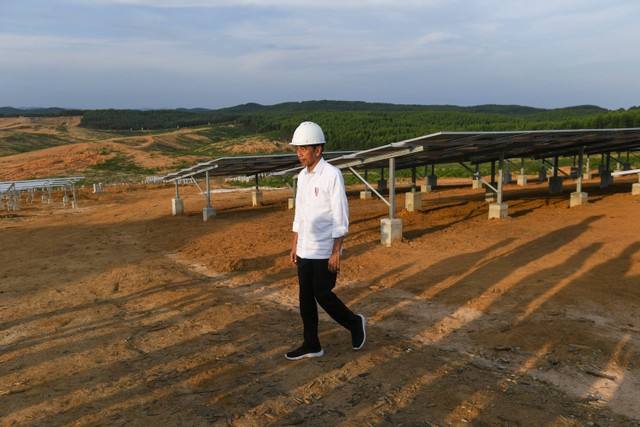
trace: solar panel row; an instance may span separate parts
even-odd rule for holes
[[[468,162],[475,164],[498,161],[501,157],[505,159],[522,158],[540,159],[576,155],[582,150],[585,155],[600,154],[618,151],[636,150],[640,149],[640,128],[624,128],[619,129],[540,130],[536,131],[472,132],[440,132],[411,139],[392,143],[371,149],[353,152],[339,152],[325,153],[325,158],[339,168],[357,168],[374,169],[387,167],[389,158],[396,158],[396,169],[404,169],[419,166],[461,162]],[[189,177],[202,177],[208,170],[210,176],[253,175],[264,173],[293,174],[301,169],[294,153],[285,155],[226,157],[217,159],[175,172],[164,177],[168,181]]]

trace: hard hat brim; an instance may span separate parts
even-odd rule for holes
[[[323,145],[327,143],[323,141],[324,142],[306,142],[302,143],[298,142],[290,142],[289,145],[298,146],[304,146],[319,145]]]

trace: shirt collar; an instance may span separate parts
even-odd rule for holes
[[[306,166],[302,171],[306,174],[313,174],[317,173],[318,175],[322,175],[322,172],[326,164],[326,162],[322,156],[311,173]]]

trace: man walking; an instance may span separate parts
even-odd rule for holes
[[[342,242],[348,231],[348,204],[342,174],[339,169],[327,163],[322,156],[325,141],[322,129],[314,122],[303,122],[295,130],[291,144],[295,146],[298,158],[304,169],[299,173],[295,205],[295,214],[293,224],[294,238],[290,258],[297,267],[299,286],[299,299],[300,311],[303,323],[303,341],[302,346],[284,355],[290,360],[321,356],[325,353],[321,346],[318,335],[318,304],[337,322],[351,332],[352,348],[359,351],[366,341],[365,318],[362,314],[355,315],[333,292],[340,267]]]

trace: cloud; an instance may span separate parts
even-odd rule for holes
[[[640,2],[610,0],[604,8],[602,0],[554,0],[526,1],[470,0],[398,1],[392,0],[303,2],[291,0],[33,0],[29,2],[15,2],[0,15],[0,52],[3,58],[3,79],[10,87],[14,81],[30,87],[23,76],[28,74],[31,81],[58,76],[79,99],[90,86],[112,85],[112,94],[106,99],[127,98],[135,87],[136,97],[151,96],[160,103],[161,92],[167,97],[163,104],[189,105],[189,100],[213,99],[225,106],[242,101],[290,100],[341,97],[366,100],[384,96],[388,102],[430,102],[437,93],[442,103],[484,99],[487,104],[503,99],[526,105],[528,99],[567,97],[562,104],[571,105],[571,99],[608,96],[629,99],[637,88],[635,74],[640,65],[633,53],[640,36]],[[83,82],[83,89],[73,87],[73,80],[63,76],[74,75],[76,82]],[[128,92],[118,83],[126,75]],[[162,86],[154,92],[152,83]]]

